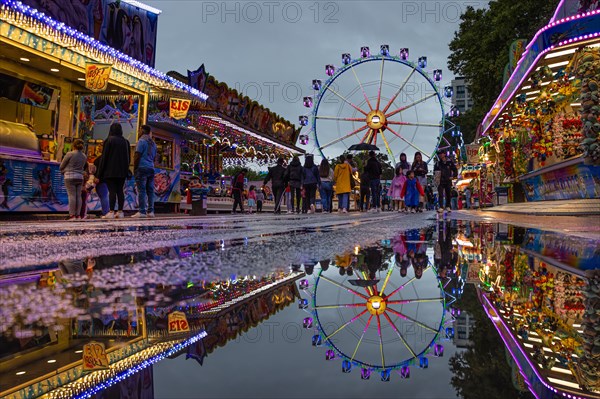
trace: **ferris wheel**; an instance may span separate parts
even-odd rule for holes
[[[454,318],[449,308],[454,299],[444,289],[443,281],[438,278],[434,266],[427,261],[419,274],[403,275],[396,266],[391,255],[391,261],[385,262],[375,276],[358,267],[348,273],[349,267],[340,266],[315,268],[312,282],[308,277],[298,284],[305,295],[299,302],[299,307],[309,312],[310,316],[303,319],[305,329],[313,329],[312,345],[316,347],[326,346],[325,360],[342,359],[342,373],[350,373],[353,367],[360,369],[361,379],[369,379],[373,372],[379,373],[382,381],[389,381],[392,372],[398,373],[401,378],[410,378],[411,366],[427,369],[430,357],[443,357],[444,348],[440,341],[455,335],[452,326]]]
[[[450,86],[441,87],[442,72],[439,68],[427,73],[427,56],[419,57],[416,63],[409,60],[409,48],[402,48],[397,56],[391,55],[388,45],[381,45],[379,54],[371,55],[369,47],[362,47],[358,58],[353,59],[350,53],[342,54],[342,64],[339,68],[332,64],[325,65],[326,80],[312,79],[313,96],[303,97],[303,105],[311,111],[299,117],[299,124],[304,127],[299,136],[299,144],[305,146],[308,152],[316,153],[326,158],[335,157],[353,145],[361,143],[373,144],[385,150],[392,163],[398,162],[400,153],[421,153],[425,162],[431,160],[438,149],[450,148],[450,144],[444,137],[444,133],[454,129],[455,125],[446,116],[457,116],[458,110],[445,103],[454,94]]]

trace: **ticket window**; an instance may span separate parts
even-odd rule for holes
[[[154,140],[157,146],[157,155],[155,161],[155,167],[166,169],[174,169],[174,144],[173,140],[166,139],[161,137],[154,136]]]

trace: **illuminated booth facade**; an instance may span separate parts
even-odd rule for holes
[[[140,125],[146,123],[150,95],[159,94],[199,102],[207,100],[205,94],[153,69],[157,19],[160,11],[137,2],[135,7],[126,1],[112,2],[104,0],[86,5],[77,1],[63,2],[56,8],[46,9],[46,3],[35,0],[24,1],[1,0],[0,17],[0,121],[4,121],[0,133],[0,212],[58,212],[67,210],[67,196],[63,180],[58,168],[63,155],[70,150],[75,138],[83,138],[90,163],[101,153],[104,140],[112,123],[119,122],[134,151]],[[157,202],[179,201],[178,175],[159,163],[157,167],[158,185]],[[132,41],[127,45],[119,40],[116,19],[129,22],[128,26],[132,29]],[[137,197],[134,191],[134,182],[131,178],[126,184],[126,209],[137,209]],[[88,201],[88,210],[100,210],[99,201],[94,191]],[[171,161],[176,166],[177,146],[171,146]],[[82,8],[82,13],[62,12],[61,8]],[[30,141],[32,135],[37,136],[37,143]],[[22,140],[16,141],[9,136],[20,136]]]
[[[523,42],[515,42],[514,49],[520,56],[502,92],[482,123],[479,138],[479,161],[492,163],[495,181],[509,190],[509,198],[518,194],[520,185],[527,201],[585,199],[600,199],[600,102],[598,92],[598,78],[600,71],[600,9],[593,5],[582,5],[572,0],[563,0],[548,25],[539,30],[527,47]],[[509,72],[513,68],[509,63]]]

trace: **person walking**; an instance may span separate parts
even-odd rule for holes
[[[415,173],[415,176],[422,188],[425,188],[427,184],[427,178],[428,168],[427,163],[423,161],[421,152],[416,152],[414,156],[413,162],[411,166],[411,170]],[[417,209],[418,213],[423,211],[423,207],[425,199],[423,195],[419,200],[419,205]]]
[[[411,213],[416,213],[419,203],[419,196],[424,196],[424,191],[417,179],[416,179],[413,171],[409,171],[406,182],[404,184],[401,195],[404,199],[407,210]]]
[[[292,214],[295,203],[296,213],[300,214],[301,192],[301,188],[303,183],[302,178],[303,173],[302,172],[303,168],[301,164],[298,156],[294,156],[287,168],[284,179],[285,181],[289,182],[291,192]]]
[[[349,204],[352,176],[351,178],[352,168],[345,158],[342,154],[339,159],[340,163],[335,166],[334,173],[334,177],[335,191],[338,197],[338,213],[347,213],[349,208]]]
[[[263,203],[265,199],[264,192],[262,188],[260,188],[256,193],[256,203],[257,213],[262,213],[262,209]]]
[[[453,210],[457,210],[458,208],[459,193],[456,187],[452,187],[451,192],[451,209]]]
[[[73,150],[68,152],[64,157],[61,163],[59,170],[63,175],[68,196],[69,212],[68,221],[80,220],[80,216],[82,204],[82,189],[84,181],[84,173],[86,173],[88,167],[87,156],[83,153],[84,143],[82,139],[76,139],[73,144]]]
[[[439,173],[438,198],[439,205],[438,212],[442,212],[445,206],[446,211],[450,211],[451,197],[452,179],[457,176],[457,169],[453,162],[448,159],[445,151],[442,150],[438,152],[438,161],[434,167],[434,171]],[[443,203],[445,198],[445,204]]]
[[[396,163],[396,168],[400,167],[402,170],[402,174],[406,176],[411,167],[410,163],[407,161],[407,157],[405,153],[401,153],[400,156],[400,161],[397,165]]]
[[[304,166],[302,172],[302,179],[305,192],[305,201],[303,201],[303,213],[307,213],[311,214],[315,213],[316,207],[316,194],[317,188],[320,188],[321,184],[319,169],[314,163],[314,158],[312,154],[308,154],[306,157]]]
[[[110,126],[108,138],[104,141],[101,159],[99,164],[98,173],[99,180],[106,182],[109,193],[109,212],[102,217],[106,219],[120,218],[124,218],[124,183],[131,173],[129,169],[130,159],[130,142],[123,137],[122,125],[118,123],[114,123]],[[118,211],[114,213],[115,205],[118,205]]]
[[[360,177],[360,189],[359,193],[360,197],[359,206],[359,211],[364,212],[368,211],[370,207],[370,197],[371,199],[370,190],[370,180],[369,173],[364,170]]]
[[[152,137],[151,127],[147,125],[142,125],[140,131],[141,135],[136,146],[134,157],[134,173],[138,196],[139,211],[131,217],[136,218],[154,217],[154,195],[155,191],[154,184],[154,162],[156,157],[157,147]]]
[[[257,197],[254,185],[251,185],[248,191],[248,196],[247,194],[248,200],[248,209],[249,207],[248,213],[252,214],[253,210],[256,205],[256,201]]]
[[[327,159],[323,158],[320,164],[319,169],[319,174],[321,182],[320,193],[322,208],[322,213],[331,213],[331,201],[333,194],[333,171]]]
[[[240,172],[235,175],[232,180],[232,195],[234,199],[232,214],[235,214],[239,204],[240,212],[244,214],[242,195],[244,189],[244,185],[245,175],[248,170],[244,167]]]
[[[395,168],[395,176],[392,181],[390,191],[390,196],[393,203],[393,209],[400,213],[404,208],[404,199],[402,195],[403,188],[406,181],[406,177],[402,173],[402,168]]]
[[[272,183],[272,189],[274,196],[275,206],[274,213],[279,214],[281,211],[280,207],[281,203],[281,198],[285,189],[286,183],[284,177],[285,177],[286,169],[284,165],[284,160],[281,156],[277,161],[276,165],[268,169],[268,173],[263,182],[263,185],[266,185],[270,180]]]
[[[365,172],[369,174],[372,205],[371,211],[376,212],[380,212],[381,202],[381,190],[380,181],[382,170],[381,163],[377,160],[375,151],[369,151],[369,158],[364,169]]]
[[[465,199],[465,204],[467,209],[470,209],[471,207],[471,190],[469,186],[468,185],[464,191]]]
[[[101,155],[94,160],[93,164],[95,167],[96,173],[95,171],[94,177],[95,189],[99,199],[101,207],[101,212],[102,216],[106,215],[110,211],[109,200],[109,194],[108,187],[105,181],[99,179],[98,173],[99,167],[101,160]]]

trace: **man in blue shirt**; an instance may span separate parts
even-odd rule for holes
[[[137,143],[134,158],[134,173],[138,194],[139,212],[131,216],[137,218],[154,217],[154,161],[156,157],[157,149],[156,143],[152,139],[150,126],[146,125],[142,125],[140,129],[141,134]]]

